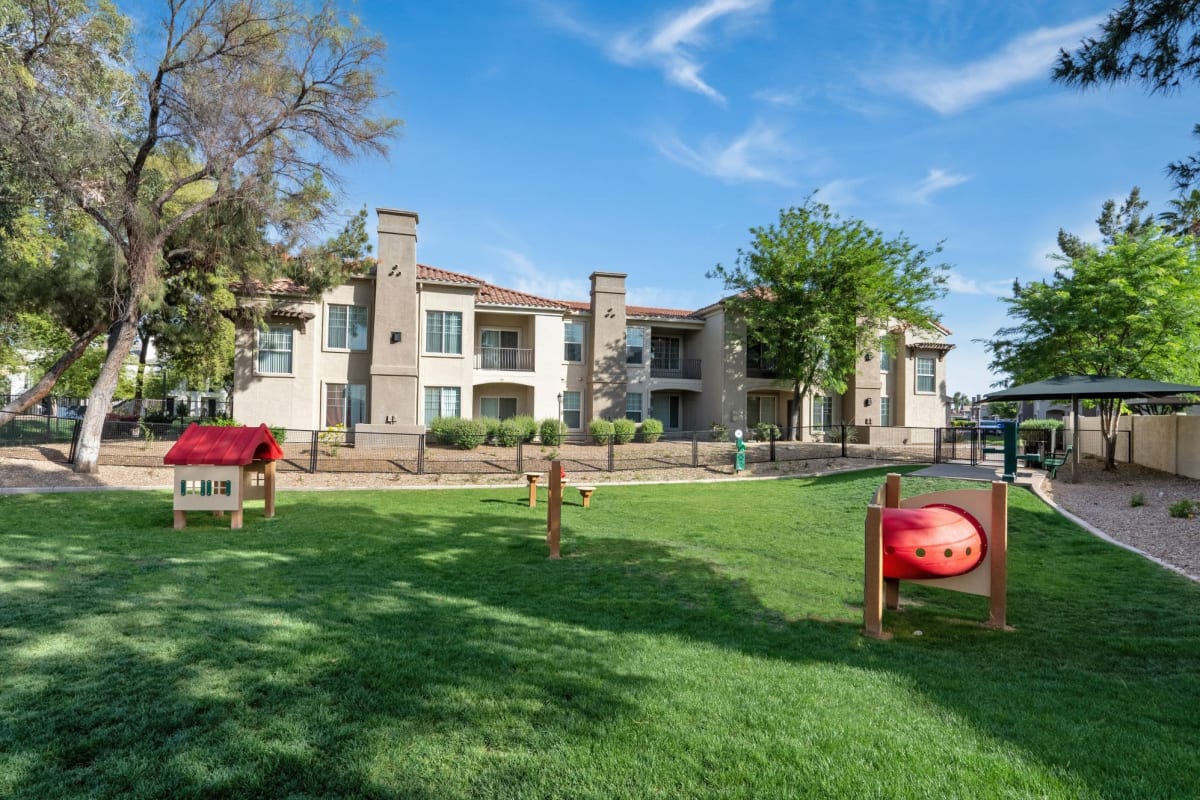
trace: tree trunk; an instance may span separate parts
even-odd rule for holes
[[[1105,457],[1105,471],[1111,471],[1116,469],[1116,453],[1117,433],[1121,403],[1120,399],[1108,399],[1100,402],[1102,435],[1104,441]]]
[[[114,327],[110,336],[110,348],[89,398],[88,406],[82,423],[76,451],[75,471],[79,473],[96,473],[98,469],[98,460],[101,436],[106,417],[111,407],[112,397],[117,385],[124,361],[131,351],[137,332],[138,313],[135,304],[130,304],[132,308]]]
[[[89,346],[104,329],[97,325],[76,339],[71,346],[46,372],[37,383],[6,405],[0,411],[0,425],[6,424],[14,419],[17,414],[23,413],[39,402],[52,390],[63,373],[80,358]]]

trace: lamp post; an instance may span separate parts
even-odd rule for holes
[[[563,395],[560,391],[557,396],[557,416],[558,428],[557,430],[560,440],[562,436],[562,407]]]

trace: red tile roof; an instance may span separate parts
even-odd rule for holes
[[[197,465],[240,466],[248,464],[255,460],[277,460],[283,457],[283,452],[265,424],[256,428],[203,426],[192,422],[164,457],[164,464],[177,465]]]
[[[424,265],[418,264],[417,280],[478,287],[477,301],[484,304],[527,307],[550,308],[560,309],[564,307],[563,302],[548,299],[522,292],[493,285],[472,276]]]

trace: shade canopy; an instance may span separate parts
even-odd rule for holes
[[[1060,376],[989,393],[981,402],[1049,399],[1054,400],[1124,398],[1151,398],[1190,393],[1200,394],[1200,386],[1149,380],[1101,376]]]

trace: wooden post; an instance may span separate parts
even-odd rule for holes
[[[264,473],[264,517],[269,518],[275,516],[276,467],[276,462],[272,460],[266,462]]]
[[[1008,483],[998,481],[992,483],[991,534],[989,544],[990,567],[989,618],[986,627],[1004,630],[1006,626],[1007,549],[1007,497]]]
[[[885,482],[884,507],[889,508],[898,508],[900,501],[900,491],[901,475],[896,473],[888,473]]]
[[[176,509],[174,512],[174,530],[181,530],[186,528],[186,511]]]
[[[528,503],[530,508],[536,507],[537,499],[537,485],[542,473],[534,472],[526,472],[525,477],[528,483],[529,497]]]
[[[864,620],[864,634],[873,638],[885,640],[892,638],[891,634],[882,629],[883,599],[882,542],[882,507],[872,504],[867,507],[865,530]]]
[[[547,540],[549,547],[549,558],[555,560],[560,558],[560,543],[562,500],[562,469],[560,460],[551,461],[549,491],[547,507]],[[531,484],[531,493],[535,491],[533,482]]]

